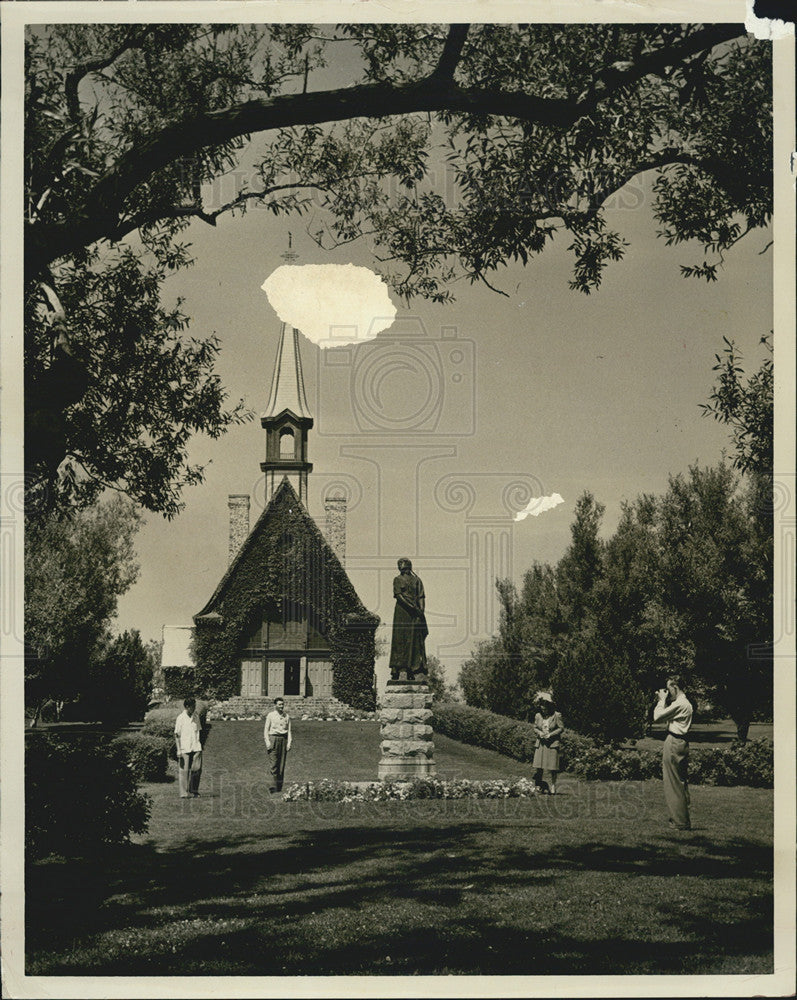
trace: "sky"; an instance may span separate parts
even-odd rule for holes
[[[451,682],[476,643],[497,630],[496,576],[520,580],[533,561],[555,563],[567,549],[575,501],[587,489],[604,505],[603,536],[613,533],[624,500],[666,490],[669,476],[718,461],[730,444],[727,428],[700,414],[714,380],[712,366],[726,336],[736,342],[751,372],[764,357],[759,340],[772,329],[772,259],[767,232],[752,233],[730,252],[715,284],[681,277],[678,265],[695,263],[701,251],[690,246],[668,247],[655,234],[648,187],[638,182],[617,197],[607,219],[630,243],[623,261],[610,265],[599,290],[588,296],[568,289],[571,260],[564,237],[527,265],[508,267],[494,278],[504,297],[482,286],[456,282],[454,304],[404,303],[392,296],[396,320],[370,343],[324,350],[302,336],[301,351],[309,404],[316,422],[309,436],[310,514],[321,517],[325,490],[342,484],[350,497],[347,528],[347,570],[364,603],[388,624],[392,619],[392,583],[398,556],[408,555],[425,584],[430,632],[426,650],[439,656]],[[242,397],[258,416],[267,402],[281,321],[261,286],[285,262],[289,231],[296,265],[375,265],[367,246],[356,244],[325,253],[310,240],[301,221],[276,220],[264,211],[252,210],[242,218],[221,217],[216,229],[197,222],[187,231],[197,263],[170,279],[164,298],[182,296],[194,336],[219,335],[222,349],[217,368],[233,402]],[[221,579],[228,560],[228,493],[252,495],[252,524],[262,508],[265,435],[257,418],[216,440],[194,438],[189,458],[206,465],[205,483],[184,491],[185,511],[171,522],[150,514],[137,537],[140,579],[120,601],[116,628],[138,628],[145,639],[159,639],[163,625],[190,625]],[[561,496],[537,516],[514,519],[535,497]],[[352,297],[352,324],[363,329],[362,298]],[[384,659],[376,667],[380,685],[388,678]]]

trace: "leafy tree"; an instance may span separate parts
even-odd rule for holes
[[[493,637],[479,643],[471,655],[462,663],[458,681],[466,703],[472,707],[491,709],[491,696],[494,689],[494,672],[497,664],[504,655],[503,647],[500,638]]]
[[[691,468],[688,474],[671,477],[668,491],[661,497],[643,495],[625,507],[614,535],[605,543],[598,536],[602,508],[588,492],[577,501],[571,545],[554,568],[536,565],[526,573],[521,595],[509,581],[498,582],[502,613],[499,635],[481,645],[463,668],[461,683],[467,704],[520,718],[529,716],[534,690],[550,684],[570,726],[609,740],[642,733],[653,691],[672,670],[685,675],[690,691],[732,715],[740,738],[745,740],[751,718],[771,710],[772,686],[771,630],[772,563],[771,536],[755,508],[761,503],[757,476],[744,486],[731,468],[722,464],[712,469]]]
[[[723,337],[726,346],[721,355],[717,355],[713,370],[719,374],[708,403],[700,406],[704,413],[731,427],[734,450],[733,466],[742,472],[771,479],[773,468],[773,406],[774,372],[771,336],[764,336],[759,342],[765,346],[767,354],[759,369],[745,381],[740,356],[734,343]]]
[[[86,689],[82,694],[81,701],[87,717],[105,722],[120,723],[143,718],[152,693],[153,675],[158,662],[154,658],[151,644],[145,645],[138,630],[131,630],[114,637],[108,632],[95,648],[90,660]]]
[[[557,588],[562,614],[570,630],[578,624],[592,604],[595,590],[604,573],[604,545],[599,536],[601,520],[605,510],[604,505],[598,503],[589,491],[585,491],[576,502],[574,522],[571,526],[571,543],[556,568]]]
[[[611,647],[595,619],[582,622],[576,633],[569,638],[552,680],[557,706],[561,711],[567,725],[581,733],[612,741],[619,741],[644,734],[649,703],[626,659]]]
[[[514,617],[519,633],[515,641],[519,657],[525,665],[528,689],[548,688],[557,660],[560,638],[566,628],[556,572],[550,565],[534,562],[524,575],[522,589],[518,599]],[[501,620],[505,630],[509,624],[509,617]]]
[[[427,681],[434,700],[439,702],[452,700],[455,685],[446,684],[444,667],[438,657],[434,655],[427,655],[427,668],[428,674]]]
[[[528,262],[564,233],[574,258],[571,286],[586,293],[598,287],[606,264],[623,256],[623,238],[607,227],[604,206],[636,175],[654,173],[654,213],[668,242],[698,240],[705,259],[683,271],[714,279],[723,256],[746,232],[765,225],[770,215],[770,47],[747,37],[743,25],[341,25],[72,25],[37,28],[27,40],[26,213],[28,465],[35,481],[49,486],[32,497],[40,503],[88,504],[101,484],[113,484],[153,511],[177,512],[181,487],[202,475],[186,462],[184,443],[192,432],[220,433],[244,411],[223,409],[223,392],[211,373],[216,341],[185,342],[183,314],[160,305],[159,290],[166,273],[190,262],[179,236],[192,219],[215,225],[220,215],[262,203],[274,216],[314,212],[311,234],[322,247],[367,238],[386,278],[400,294],[447,301],[457,275],[494,287],[493,274],[509,261]],[[351,86],[327,88],[323,70],[338,59],[347,69]],[[250,181],[241,184],[234,174],[253,135],[258,135]],[[228,200],[209,200],[208,183],[226,175],[234,187]],[[443,164],[452,189],[443,196],[431,177]]]
[[[119,497],[74,514],[70,519],[52,520],[30,527],[26,533],[25,558],[25,633],[30,654],[26,663],[26,696],[36,719],[42,703],[47,697],[60,703],[77,697],[87,686],[92,653],[105,636],[108,625],[115,615],[118,598],[136,581],[139,569],[133,548],[133,539],[140,523],[140,516],[128,501]]]
[[[664,604],[680,616],[695,647],[694,673],[712,684],[718,699],[736,723],[739,737],[744,740],[755,712],[772,705],[772,664],[766,648],[771,636],[771,555],[751,513],[755,491],[740,492],[738,479],[729,467],[722,465],[707,469],[691,467],[688,476],[671,477],[669,488],[661,502],[660,525],[662,549],[661,568]]]
[[[171,265],[157,257],[149,262],[128,246],[103,254],[95,247],[77,259],[62,263],[59,273],[58,312],[54,321],[42,304],[50,301],[37,286],[29,313],[25,350],[26,406],[25,445],[31,485],[26,498],[30,515],[41,518],[58,509],[93,504],[107,487],[118,487],[143,507],[172,516],[178,512],[181,488],[202,481],[202,468],[188,463],[187,444],[192,433],[203,432],[216,439],[230,424],[248,419],[243,404],[224,409],[225,392],[213,368],[220,346],[215,336],[202,340],[182,336],[189,322],[179,306],[164,310],[159,299],[160,286]],[[157,253],[167,253],[161,241]]]
[[[694,665],[694,651],[685,620],[673,609],[662,602],[661,543],[659,528],[659,498],[643,494],[633,503],[624,503],[618,528],[605,545],[604,574],[596,596],[595,607],[606,643],[627,665],[642,690],[649,695],[663,683],[662,674],[668,671],[690,674]]]

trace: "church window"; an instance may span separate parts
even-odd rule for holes
[[[280,432],[279,441],[279,452],[281,458],[291,458],[295,456],[295,439],[293,430],[289,428],[285,428]]]

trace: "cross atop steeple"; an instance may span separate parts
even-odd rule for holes
[[[279,256],[284,260],[289,264],[299,259],[299,254],[292,250],[292,234],[289,230],[288,235],[288,250]]]

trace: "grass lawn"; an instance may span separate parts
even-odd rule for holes
[[[694,831],[669,832],[660,782],[587,783],[563,776],[559,796],[528,800],[335,804],[286,802],[268,795],[261,724],[254,722],[216,722],[208,741],[200,800],[179,800],[176,783],[146,786],[154,802],[149,832],[128,848],[84,861],[50,861],[29,867],[26,885],[28,974],[159,975],[204,974],[479,974],[772,973],[772,790],[695,787],[692,791]],[[362,780],[375,778],[379,738],[376,723],[294,723],[294,748],[288,758],[287,782],[332,777]],[[435,737],[439,776],[479,778],[529,775],[529,767],[493,753]]]

